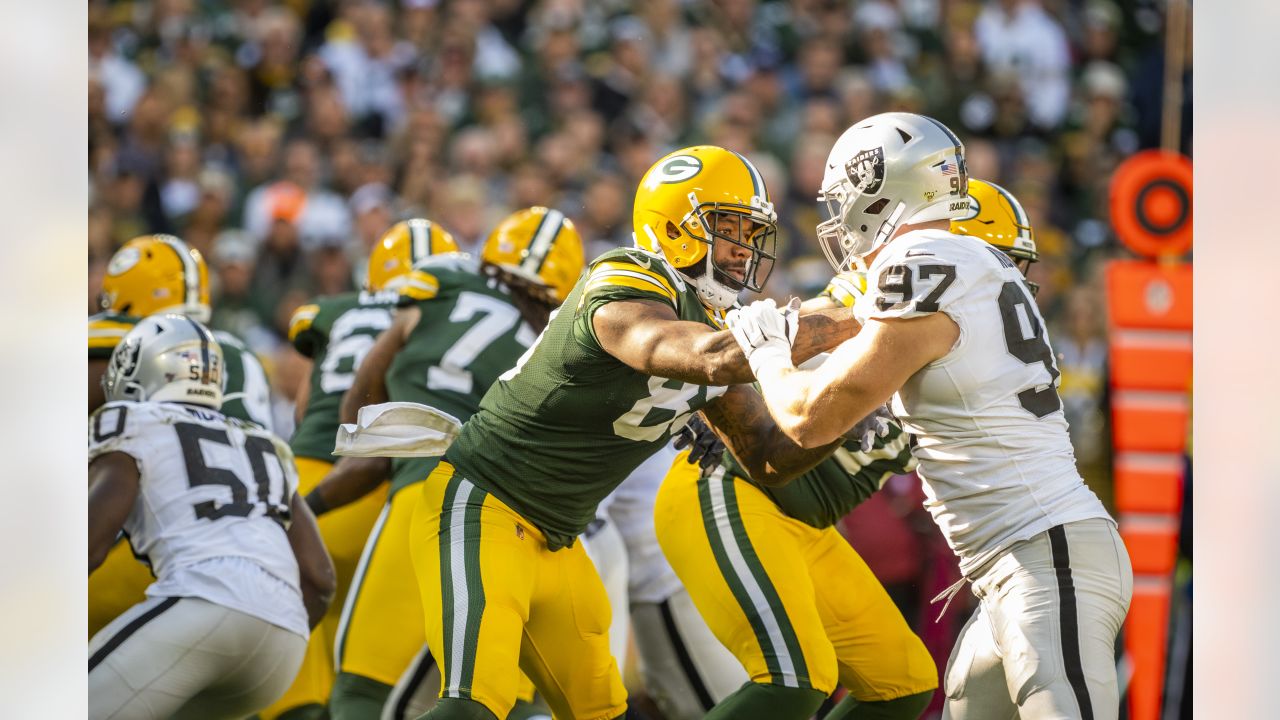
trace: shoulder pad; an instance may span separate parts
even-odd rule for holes
[[[433,299],[439,295],[440,283],[436,274],[423,269],[412,270],[406,277],[404,284],[400,287],[398,305],[402,307],[417,302]]]
[[[598,290],[621,290],[624,294],[636,297],[650,297],[663,300],[674,307],[678,305],[680,296],[685,289],[685,285],[673,268],[661,257],[635,249],[620,249],[603,254],[591,265],[583,293],[585,295]]]
[[[89,357],[109,357],[112,351],[120,341],[138,323],[138,318],[107,313],[91,316],[88,320],[88,345]]]

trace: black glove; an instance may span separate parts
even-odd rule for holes
[[[695,462],[699,464],[704,475],[710,472],[720,464],[721,457],[725,451],[725,445],[715,433],[703,420],[699,414],[694,414],[687,423],[673,438],[673,446],[679,450],[689,447],[690,453],[687,461],[691,464]]]
[[[896,418],[885,404],[875,409],[867,416],[854,425],[844,436],[849,439],[859,440],[861,452],[869,452],[874,445],[876,439],[887,436],[892,424],[897,424]]]

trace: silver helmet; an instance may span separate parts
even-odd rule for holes
[[[929,117],[908,113],[893,112],[872,116],[847,129],[834,144],[827,161],[819,200],[826,203],[830,218],[817,226],[819,244],[838,273],[853,268],[864,256],[887,242],[901,225],[962,217],[969,211],[968,178],[963,145],[948,127]]]
[[[145,317],[121,340],[114,350],[101,382],[108,400],[185,402],[220,409],[223,401],[224,374],[222,349],[209,330],[196,320],[175,313]]]

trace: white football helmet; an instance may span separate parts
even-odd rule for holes
[[[887,242],[900,225],[962,217],[969,211],[968,178],[963,145],[952,131],[933,118],[909,113],[893,112],[872,116],[850,127],[839,137],[828,156],[819,201],[825,201],[831,217],[817,226],[819,244],[837,273],[861,266],[861,258]]]
[[[189,403],[220,409],[223,401],[224,379],[222,349],[209,330],[197,321],[187,316],[175,314],[149,316],[140,321],[116,346],[101,381],[108,401],[164,401]]]

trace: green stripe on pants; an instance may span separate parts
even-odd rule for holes
[[[752,627],[774,683],[790,687],[809,687],[807,670],[792,628],[783,612],[781,603],[749,541],[738,510],[732,480],[724,480],[724,468],[719,468],[708,478],[701,478],[698,483],[700,506],[710,545],[721,573]]]
[[[468,602],[467,619],[463,636],[463,663],[459,689],[463,696],[470,697],[473,683],[481,620],[485,605],[485,598],[480,565],[481,535],[481,514],[487,493],[464,480],[470,489],[464,513],[463,529],[464,545],[462,554]]]
[[[438,650],[445,673],[451,673],[454,666],[451,639],[453,635],[454,615],[454,596],[450,547],[450,537],[452,513],[452,507],[455,501],[461,479],[455,470],[447,483],[440,511],[438,540],[440,553],[440,578],[443,637],[443,647]],[[442,676],[442,684],[447,685],[447,674]]]

